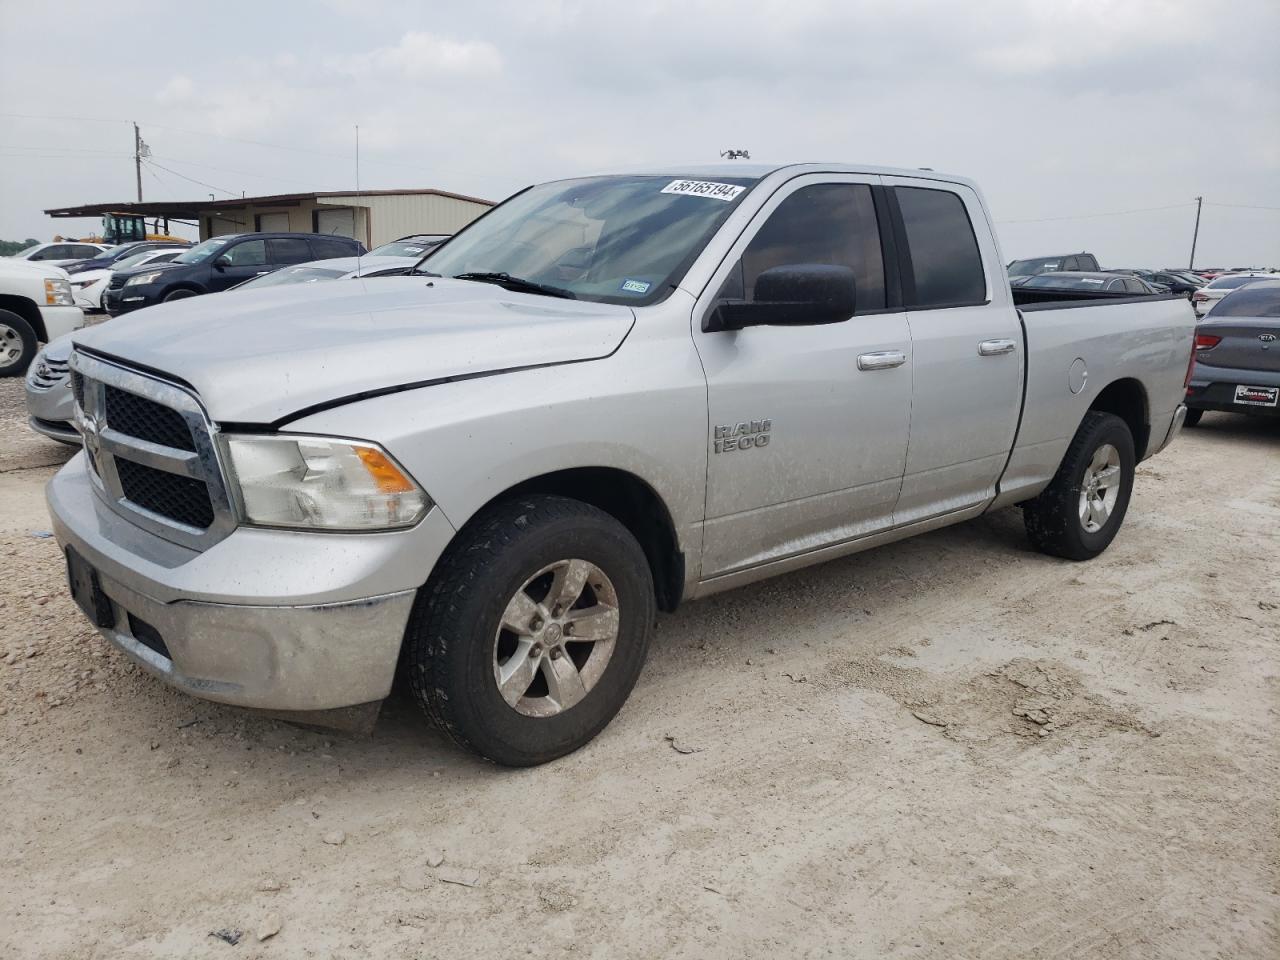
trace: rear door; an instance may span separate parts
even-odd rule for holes
[[[899,526],[978,505],[992,498],[1013,444],[1020,413],[1025,360],[1021,325],[1004,279],[991,229],[978,195],[966,185],[886,176],[891,192],[912,348],[913,381],[910,436],[903,485],[893,521]]]
[[[267,240],[267,251],[269,263],[272,269],[288,265],[307,262],[313,259],[310,247],[305,238],[275,238]]]
[[[808,175],[786,183],[770,198],[728,254],[694,311],[694,338],[707,377],[710,429],[702,578],[706,579],[812,551],[889,527],[905,463],[911,395],[911,343],[898,292],[888,285],[875,194],[880,192],[878,176]],[[804,264],[848,266],[858,281],[855,314],[841,322],[810,326],[758,326],[732,331],[704,331],[701,321],[719,300],[752,300],[756,278],[767,268]]]

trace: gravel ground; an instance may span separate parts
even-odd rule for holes
[[[458,957],[463,956],[989,958],[1275,958],[1280,950],[1280,696],[1280,429],[1214,413],[1141,470],[1124,531],[1102,559],[1078,566],[1028,550],[1015,510],[710,599],[662,618],[645,675],[623,713],[588,749],[535,771],[502,771],[459,754],[421,723],[413,705],[394,698],[368,739],[313,732],[178,695],[136,669],[96,637],[67,599],[59,551],[47,531],[41,486],[70,452],[25,433],[17,383],[0,380],[0,772],[0,957]]]

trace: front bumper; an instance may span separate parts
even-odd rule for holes
[[[204,552],[189,550],[143,531],[109,509],[92,489],[83,454],[74,457],[49,483],[47,494],[54,533],[63,549],[71,548],[93,569],[110,604],[112,625],[98,631],[139,665],[187,693],[209,700],[279,712],[324,711],[381,701],[389,693],[415,593],[454,532],[437,508],[412,530],[368,535],[321,534],[242,527]]]
[[[37,367],[33,364],[25,383],[25,395],[30,427],[36,432],[59,441],[78,445],[82,440],[73,425],[74,411],[74,398],[71,391],[69,377],[64,376],[51,386],[47,387],[36,384],[34,374]]]
[[[109,288],[103,291],[101,298],[102,309],[113,317],[160,302],[154,291],[147,287],[148,293],[141,293],[137,291],[141,288],[130,288],[123,287],[114,289]]]
[[[64,305],[62,306],[38,306],[45,332],[45,342],[50,342],[81,328],[86,324],[84,310],[79,306]]]

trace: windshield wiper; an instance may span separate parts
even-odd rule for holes
[[[465,272],[454,276],[454,279],[459,279],[496,284],[508,289],[568,299],[577,299],[577,295],[568,290],[513,276],[505,272]]]

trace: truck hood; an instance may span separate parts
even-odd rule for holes
[[[618,348],[636,320],[630,308],[510,292],[495,285],[442,278],[390,277],[369,280],[344,280],[206,295],[151,307],[75,333],[75,344],[96,354],[180,380],[194,388],[215,421],[260,424],[279,423],[302,411],[371,395],[457,378],[606,357]]]
[[[10,258],[0,258],[0,274],[20,278],[28,277],[33,278],[47,277],[52,278],[67,278],[68,274],[61,267],[40,261],[29,261]]]

